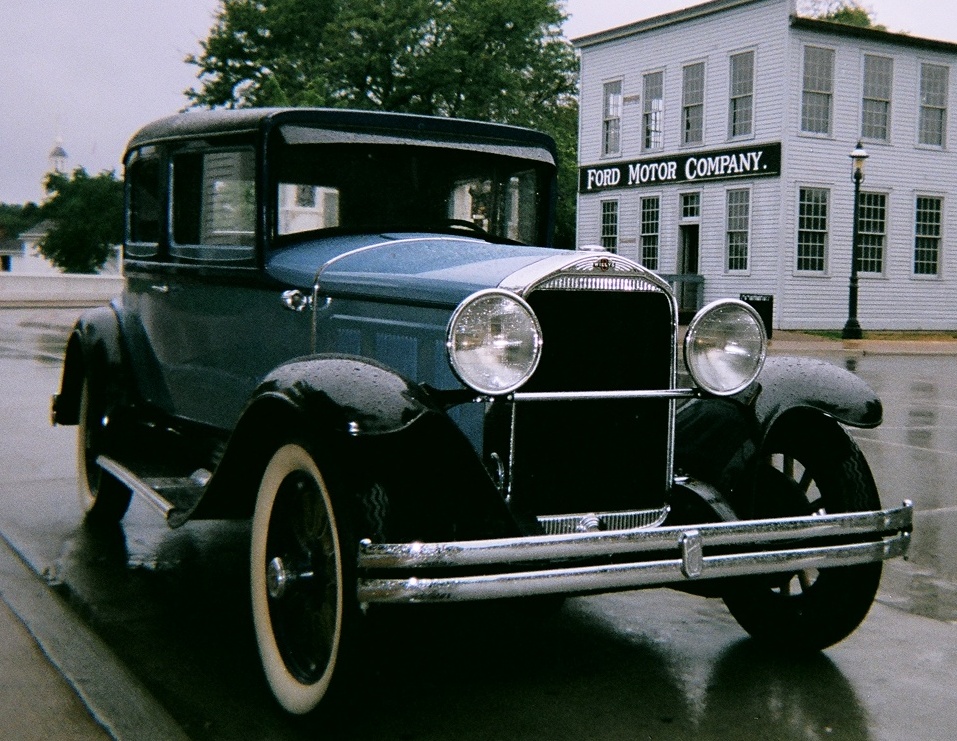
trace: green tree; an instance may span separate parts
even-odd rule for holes
[[[59,172],[48,173],[45,183],[46,190],[52,197],[40,207],[42,215],[53,222],[53,226],[38,245],[42,255],[66,273],[94,273],[105,263],[114,246],[123,241],[123,183],[116,179],[113,171],[105,171],[91,178],[83,167],[75,169],[71,177]]]
[[[812,0],[808,3],[809,13],[812,17],[837,23],[854,26],[879,30],[886,30],[886,26],[874,24],[875,18],[874,13],[857,0]]]
[[[16,238],[18,235],[36,225],[41,219],[39,208],[36,203],[30,202],[22,205],[6,204],[0,204],[0,240]]]
[[[559,209],[556,242],[564,247],[574,245],[577,144],[577,57],[560,28],[566,17],[560,0],[328,0],[320,3],[307,0],[222,0],[214,25],[199,54],[185,60],[198,67],[199,87],[186,92],[194,105],[239,107],[276,105],[349,107],[489,120],[545,130],[557,140],[560,158]]]

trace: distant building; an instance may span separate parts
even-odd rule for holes
[[[853,219],[853,188],[849,155],[859,140],[868,153],[859,214],[860,323],[866,329],[957,329],[957,155],[950,120],[955,101],[950,71],[957,62],[957,44],[797,17],[794,0],[716,0],[574,40],[581,54],[578,246],[599,244],[675,278],[684,309],[718,298],[746,294],[773,303],[775,328],[842,328],[847,317]]]

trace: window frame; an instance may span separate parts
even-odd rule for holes
[[[166,208],[164,202],[167,186],[163,179],[166,172],[163,153],[159,146],[147,145],[131,152],[125,163],[124,192],[124,258],[137,260],[158,257],[168,228],[164,218]],[[139,198],[134,192],[136,184],[136,173],[149,163],[156,167],[156,181],[155,185],[157,232],[155,240],[134,239],[134,212]]]
[[[640,264],[649,269],[655,271],[659,270],[661,255],[661,198],[660,194],[640,196],[639,203],[638,234],[638,256]],[[646,214],[654,211],[654,219],[646,219]],[[646,225],[653,225],[654,229],[646,229]],[[646,204],[653,207],[646,209]]]
[[[752,221],[752,191],[751,187],[726,188],[725,195],[725,272],[729,274],[749,274],[751,270],[750,253]],[[732,235],[740,235],[743,234],[743,256],[732,256]],[[732,204],[732,197],[741,195],[746,196],[744,204]],[[732,205],[744,207],[747,212],[743,214],[732,214]],[[732,259],[743,259],[744,267],[732,267]],[[733,219],[743,219],[745,228],[741,229],[739,224],[735,224],[736,228],[732,229]],[[740,244],[734,246],[741,248]]]
[[[797,275],[813,277],[828,275],[831,198],[831,188],[821,185],[799,185],[797,191],[797,215],[794,271]],[[824,195],[823,203],[824,211],[823,215],[815,214],[804,215],[801,210],[805,203],[804,194],[813,192]],[[821,252],[820,256],[801,254],[802,246],[802,234],[823,234],[820,246]],[[802,228],[802,221],[804,219],[823,219],[823,229]],[[820,260],[821,268],[816,268],[801,267],[801,260]],[[820,205],[807,200],[809,206]],[[804,246],[815,246],[809,242]]]
[[[889,196],[886,192],[869,190],[860,192],[860,203],[857,211],[858,225],[857,273],[861,277],[885,277],[887,269]],[[871,264],[877,264],[880,269],[872,269]],[[873,240],[874,244],[864,244],[869,240]],[[874,204],[865,202],[874,198]]]
[[[705,109],[706,93],[706,66],[703,60],[682,65],[682,101],[681,124],[681,146],[692,146],[704,144],[705,134],[706,113]],[[700,77],[688,79],[693,70],[700,70]]]
[[[169,254],[173,260],[191,263],[241,265],[253,263],[256,258],[258,238],[258,224],[260,220],[261,202],[257,172],[257,155],[255,147],[250,145],[236,145],[232,146],[198,148],[189,146],[171,152],[168,161],[168,222]],[[176,239],[177,223],[177,193],[176,162],[180,157],[195,156],[202,158],[204,168],[201,182],[200,195],[205,198],[203,188],[206,184],[205,165],[207,157],[226,154],[241,154],[249,157],[241,166],[249,169],[250,179],[237,179],[237,182],[246,182],[253,190],[253,200],[250,205],[253,214],[250,244],[235,243],[181,242]],[[202,203],[200,213],[206,207]]]
[[[919,64],[918,78],[917,101],[917,146],[935,149],[945,149],[947,145],[948,122],[949,114],[948,105],[950,93],[950,65],[933,62],[923,61]],[[929,105],[924,101],[928,94],[925,86],[925,71],[932,68],[943,70],[944,74],[944,87],[941,105]],[[939,115],[940,136],[938,142],[931,142],[925,141],[926,134],[925,123],[927,119],[927,113],[935,110]]]
[[[833,137],[834,119],[834,93],[836,52],[835,48],[806,43],[803,47],[800,119],[798,130],[801,135],[828,138]],[[828,72],[828,87],[814,88],[809,87],[809,55],[818,52],[829,55],[830,61]],[[826,117],[824,129],[820,130],[807,127],[811,118],[811,113],[809,109],[809,96],[819,96],[826,100],[826,109],[823,113]]]
[[[730,54],[728,63],[729,79],[728,137],[731,140],[754,138],[754,95],[756,72],[756,52],[751,49]],[[747,92],[735,92],[735,61],[750,56],[749,78],[746,82],[747,86]],[[747,99],[747,131],[736,132],[735,127],[737,119],[738,108],[734,103]]]
[[[599,207],[599,243],[602,247],[610,252],[617,254],[620,242],[620,200],[616,198],[614,199],[601,199]],[[612,214],[608,207],[613,207],[613,214],[614,218],[613,222],[606,218]],[[613,226],[613,233],[608,227]]]
[[[891,139],[892,109],[894,70],[894,58],[880,54],[864,53],[862,64],[861,117],[861,125],[860,134],[862,139],[875,142],[889,143]],[[867,121],[869,116],[882,116],[884,135],[876,135],[869,132],[868,126],[875,126]],[[876,71],[869,65],[870,61],[883,63],[887,63],[886,78],[886,88],[883,88],[885,70]],[[867,110],[879,105],[884,110],[875,112]],[[872,79],[871,74],[876,74],[879,79]],[[880,93],[885,93],[884,97],[880,97]]]
[[[657,151],[664,148],[664,133],[665,129],[664,114],[664,93],[665,89],[664,70],[656,70],[642,74],[642,151]],[[649,90],[652,78],[657,78],[661,96],[653,99]],[[649,108],[649,103],[657,99],[660,103],[659,110],[654,110],[653,105]]]
[[[919,192],[914,195],[913,247],[911,257],[911,274],[914,278],[924,280],[937,280],[942,278],[942,267],[944,240],[944,222],[946,198],[940,194]],[[921,234],[919,217],[921,212],[920,203],[922,199],[937,202],[938,206],[937,212],[936,235]],[[918,255],[921,250],[920,243],[920,239],[931,239],[936,241],[935,247],[934,272],[918,272]],[[936,225],[928,223],[931,227]]]
[[[621,136],[622,132],[623,90],[623,78],[605,81],[602,87],[602,114],[601,147],[602,156],[608,156],[620,154],[622,150]],[[615,146],[610,148],[609,143],[612,128],[614,128]],[[617,96],[611,89],[617,85]]]

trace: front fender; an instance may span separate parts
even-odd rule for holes
[[[876,394],[866,382],[847,370],[818,359],[799,357],[774,357],[767,359],[757,382],[760,388],[754,404],[754,412],[765,437],[782,415],[796,409],[814,410],[845,425],[862,428],[876,428],[882,421],[882,404]]]
[[[251,517],[261,475],[276,444],[298,437],[321,454],[322,463],[335,469],[332,477],[348,488],[354,502],[359,537],[397,542],[493,537],[519,534],[519,530],[472,445],[427,388],[416,385],[385,366],[353,356],[316,356],[285,363],[267,376],[254,395],[230,438],[224,457],[192,517]]]
[[[755,463],[771,431],[789,414],[799,412],[823,415],[845,425],[864,428],[876,427],[882,420],[881,402],[869,385],[848,371],[817,359],[793,357],[768,358],[755,384],[737,397],[695,399],[680,407],[676,416],[676,443],[675,462],[677,470],[711,484],[719,489],[740,515],[743,501],[741,492],[748,484]]]

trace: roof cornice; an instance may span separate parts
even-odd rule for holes
[[[854,26],[830,21],[796,16],[791,16],[790,23],[792,28],[825,34],[856,38],[877,42],[906,46],[926,50],[957,54],[957,43],[914,36],[904,33],[886,31],[874,28]]]
[[[768,1],[766,0],[714,0],[621,26],[572,39],[572,43],[577,49],[616,40],[647,31],[654,30],[736,8]]]

